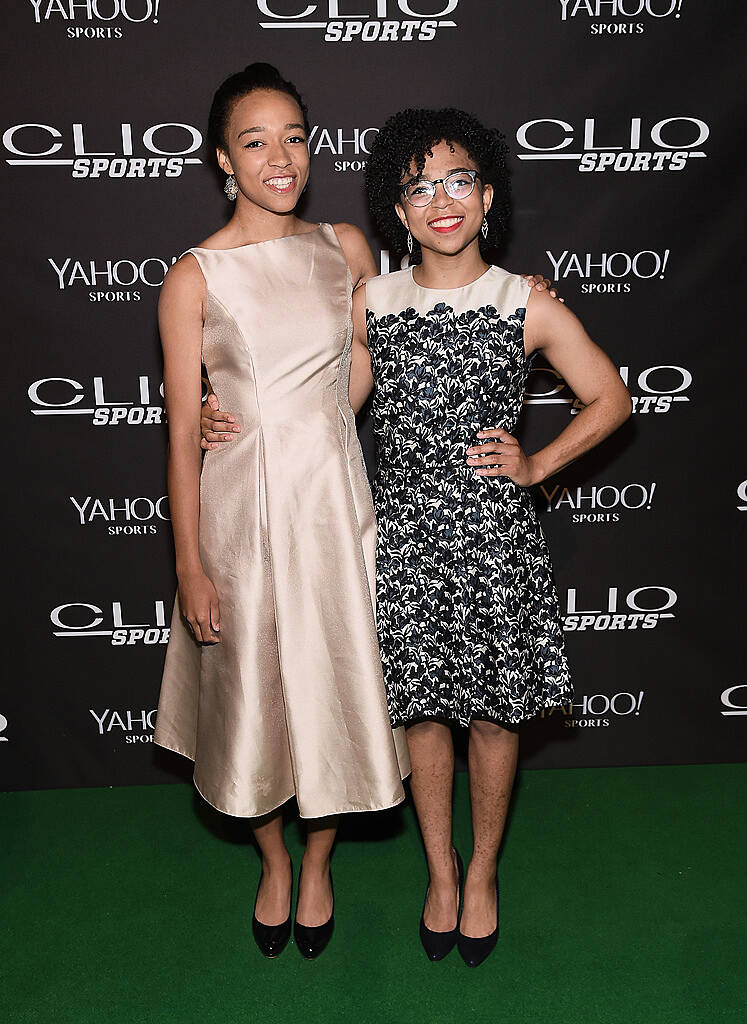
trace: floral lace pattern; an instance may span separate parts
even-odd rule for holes
[[[521,409],[528,368],[523,342],[524,308],[505,317],[491,304],[459,314],[441,301],[423,315],[412,308],[378,317],[367,311],[368,337],[376,388],[373,409],[377,456],[374,496],[378,523],[377,558],[377,620],[390,715],[394,727],[428,717],[468,724],[474,718],[515,725],[547,707],[565,704],[572,699],[559,610],[548,549],[528,493],[505,477],[481,478],[465,462],[466,448],[478,442],[477,430],[500,426],[513,433]]]

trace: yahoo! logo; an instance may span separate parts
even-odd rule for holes
[[[580,291],[585,294],[628,294],[639,281],[655,279],[664,281],[671,250],[667,248],[662,251],[642,250],[633,252],[619,251],[578,252],[565,249],[556,253],[546,249],[546,254],[552,266],[554,280],[580,281]]]
[[[582,728],[609,727],[615,718],[640,717],[645,691],[621,692],[610,695],[599,693],[580,696],[575,702],[556,708],[543,709],[540,713],[540,717],[549,718],[558,713],[562,715],[564,728]]]
[[[589,33],[594,36],[611,35],[635,35],[644,33],[647,18],[659,21],[672,17],[679,20],[684,0],[558,0],[561,8],[561,21],[574,23],[575,18],[589,25]]]
[[[69,289],[86,290],[88,301],[102,303],[141,301],[145,288],[160,288],[169,267],[175,263],[178,257],[174,256],[167,260],[157,257],[147,257],[143,259],[78,259],[71,257],[54,259],[50,257],[46,260],[54,272],[58,289],[64,291]]]
[[[539,489],[544,499],[545,512],[565,511],[569,512],[571,522],[578,524],[619,522],[625,511],[640,510],[651,510],[657,485],[654,481],[647,483],[628,483],[622,486],[617,486],[609,484],[568,487],[561,483],[541,485]]]
[[[380,128],[371,126],[364,128],[355,127],[347,129],[337,128],[330,128],[314,125],[311,130],[308,142],[310,154],[316,156],[324,154],[340,158],[334,161],[334,170],[340,172],[365,170],[372,143]]]
[[[170,518],[167,494],[153,499],[145,496],[116,498],[88,496],[79,498],[68,496],[75,509],[78,521],[81,526],[104,525],[109,536],[141,536],[157,534],[160,522],[170,522]]]
[[[135,711],[130,709],[124,710],[105,709],[99,712],[94,709],[89,709],[89,713],[95,720],[99,736],[112,733],[116,735],[123,735],[125,743],[152,743],[157,709],[148,710],[143,709]]]
[[[71,39],[122,39],[124,34],[123,24],[141,24],[147,22],[158,25],[161,0],[27,0],[33,9],[34,22],[38,25],[44,23],[65,24],[67,37]]]

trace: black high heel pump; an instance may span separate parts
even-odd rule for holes
[[[430,961],[435,962],[442,960],[453,948],[457,941],[459,918],[461,912],[462,894],[464,879],[464,870],[462,860],[459,854],[455,849],[458,877],[457,922],[453,930],[445,932],[439,932],[433,931],[426,926],[424,921],[425,905],[427,901],[428,889],[427,889],[420,921],[420,939]]]
[[[252,931],[255,942],[264,956],[268,958],[275,958],[283,951],[289,940],[291,932],[291,915],[290,911],[287,919],[279,925],[267,925],[259,921],[256,916],[256,897],[252,921]],[[293,884],[291,879],[291,906],[292,904],[292,892]],[[291,877],[293,872],[293,866],[291,862]],[[260,886],[262,880],[260,876]]]
[[[467,966],[476,967],[483,963],[493,950],[497,942],[499,930],[499,900],[498,879],[497,875],[495,880],[496,900],[496,926],[493,932],[486,936],[477,938],[465,936],[459,931],[457,939],[457,943],[460,955]]]
[[[333,910],[328,920],[320,926],[305,926],[300,924],[296,918],[294,922],[293,932],[295,941],[300,953],[305,959],[312,960],[319,956],[324,950],[330,941],[334,928],[334,892],[330,867],[330,886],[332,890]],[[300,889],[300,876],[299,872],[299,891]]]

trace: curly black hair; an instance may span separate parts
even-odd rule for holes
[[[437,110],[408,108],[390,117],[380,131],[372,147],[365,174],[369,208],[379,228],[395,252],[406,252],[407,230],[401,223],[393,206],[401,200],[401,182],[409,173],[413,160],[420,174],[433,147],[442,141],[461,145],[476,164],[483,184],[491,184],[494,189],[493,203],[487,215],[488,237],[479,236],[480,247],[483,252],[496,247],[506,236],[510,213],[510,184],[506,161],[508,150],[504,137],[499,131],[485,127],[473,116],[459,109],[447,108]],[[412,262],[419,262],[422,256],[418,242],[413,240]]]

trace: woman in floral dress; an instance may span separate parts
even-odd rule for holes
[[[567,704],[572,695],[549,553],[527,489],[563,468],[619,427],[632,411],[628,392],[613,365],[565,306],[484,259],[481,250],[502,240],[510,210],[504,139],[460,110],[406,110],[390,119],[377,137],[366,173],[370,208],[393,249],[409,248],[414,266],[370,280],[353,295],[354,344],[368,349],[375,386],[373,416],[378,455],[374,494],[377,517],[377,622],[391,722],[406,726],[412,765],[411,789],[424,841],[430,877],[419,933],[429,958],[439,960],[456,944],[467,965],[479,965],[494,947],[498,932],[497,858],[515,772],[520,724],[544,708]],[[530,362],[540,349],[585,405],[555,440],[533,455],[525,454],[514,437]],[[452,845],[453,724],[468,728],[474,851],[463,883],[461,861]]]

